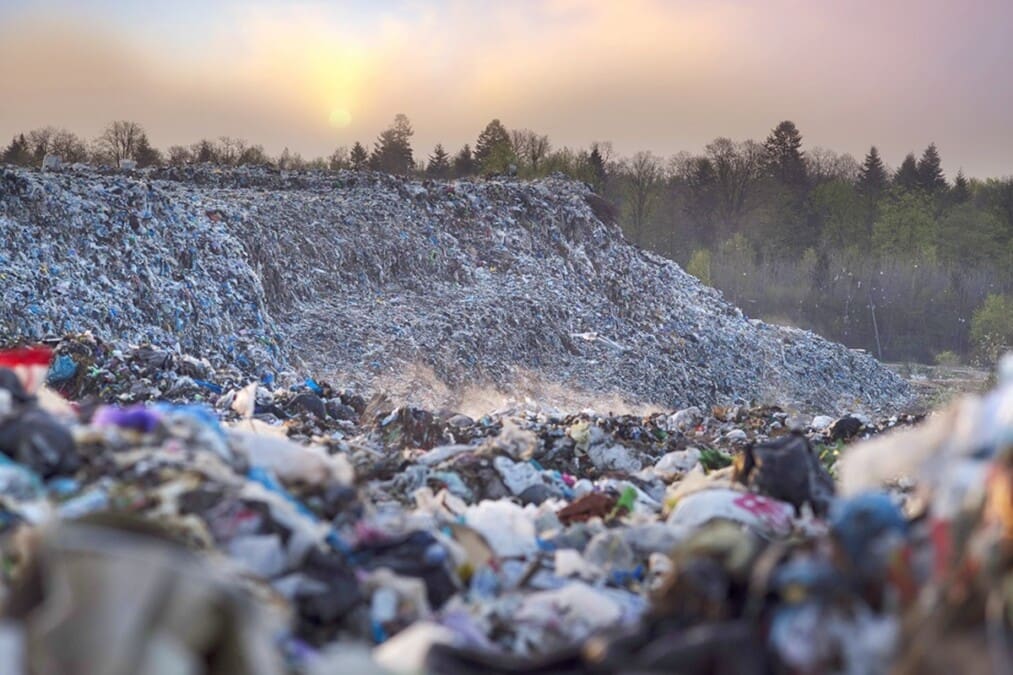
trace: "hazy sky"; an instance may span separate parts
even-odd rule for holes
[[[1013,3],[1008,0],[727,0],[518,0],[402,1],[224,0],[220,1],[0,0],[0,139],[4,144],[14,132],[44,125],[65,126],[91,139],[111,118],[141,121],[158,147],[223,135],[242,136],[274,153],[286,146],[307,156],[326,155],[336,146],[371,141],[398,111],[408,114],[416,129],[416,154],[428,154],[439,140],[453,152],[496,116],[511,128],[528,127],[549,135],[556,145],[586,146],[592,140],[611,140],[621,154],[647,148],[665,156],[680,150],[698,151],[714,137],[761,138],[781,119],[794,119],[808,143],[860,155],[876,143],[894,167],[906,153],[936,141],[950,176],[960,167],[975,176],[1013,174]]]

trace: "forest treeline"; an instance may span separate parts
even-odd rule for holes
[[[201,163],[228,165],[270,165],[281,169],[374,170],[436,178],[505,174],[534,178],[560,172],[584,181],[617,205],[620,223],[630,240],[678,261],[692,273],[721,290],[750,316],[804,327],[889,360],[993,362],[1000,351],[1013,345],[1013,178],[967,179],[960,170],[948,182],[939,151],[932,142],[919,154],[909,153],[897,169],[888,168],[873,145],[862,160],[819,147],[804,147],[802,134],[790,120],[779,123],[764,140],[714,139],[700,154],[681,153],[666,159],[644,150],[629,157],[617,157],[608,142],[596,142],[585,148],[554,147],[548,136],[491,120],[474,141],[451,153],[439,143],[427,156],[417,155],[411,141],[414,131],[408,117],[399,114],[368,148],[361,141],[310,161],[287,149],[271,158],[261,146],[228,136],[160,150],[152,145],[140,124],[114,121],[91,143],[63,129],[44,128],[16,135],[0,155],[1,163],[38,166],[47,154],[58,154],[63,161],[115,165],[126,158],[141,167]]]

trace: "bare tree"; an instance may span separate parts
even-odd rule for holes
[[[228,165],[233,166],[239,164],[241,159],[246,151],[248,146],[245,139],[222,136],[218,139],[217,148],[217,161],[224,165]]]
[[[140,139],[144,134],[143,128],[135,122],[121,120],[110,123],[97,140],[97,146],[102,155],[116,166],[123,159],[133,159]]]
[[[168,148],[168,164],[172,166],[182,166],[191,162],[194,161],[194,154],[189,148],[179,145],[173,145]]]
[[[837,180],[853,182],[857,179],[860,169],[860,165],[854,157],[847,153],[840,154],[832,150],[817,146],[808,150],[804,156],[807,172],[812,182],[816,184]]]
[[[27,138],[29,151],[32,155],[34,162],[41,162],[45,155],[51,152],[52,138],[56,131],[52,126],[35,129],[30,131]]]
[[[532,168],[532,171],[537,172],[539,163],[551,150],[551,144],[547,135],[541,134],[537,134],[532,132],[527,144],[526,151],[526,157]]]
[[[630,159],[629,164],[631,218],[634,232],[634,240],[640,242],[643,227],[649,216],[654,200],[656,187],[661,181],[664,175],[662,161],[655,155],[648,151],[639,151]]]
[[[746,210],[747,199],[760,176],[762,169],[763,147],[754,141],[735,143],[727,138],[719,138],[706,146],[706,155],[713,169],[716,186],[717,216],[724,224],[726,230],[735,230]]]
[[[511,130],[511,140],[516,156],[527,163],[533,173],[538,173],[539,163],[551,152],[551,144],[547,135],[539,134],[529,129]]]
[[[328,168],[333,171],[341,170],[350,168],[351,164],[349,156],[349,149],[345,146],[340,146],[334,150],[334,151],[329,158],[328,164]]]
[[[75,134],[65,129],[56,129],[50,140],[49,152],[53,153],[60,156],[62,161],[68,163],[86,162],[88,155],[88,151],[86,143],[79,137]]]

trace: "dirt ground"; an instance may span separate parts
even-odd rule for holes
[[[944,405],[957,396],[967,393],[982,393],[990,388],[992,374],[990,370],[968,366],[942,366],[911,363],[889,363],[884,364],[907,380],[916,390],[919,396],[919,406],[927,410],[937,408]]]

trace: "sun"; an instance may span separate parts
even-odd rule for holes
[[[348,126],[351,122],[352,118],[350,112],[343,108],[337,108],[332,110],[329,116],[329,121],[331,125],[337,128],[343,128]]]

